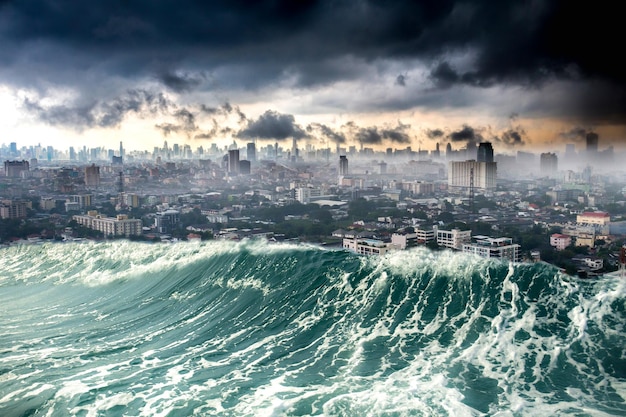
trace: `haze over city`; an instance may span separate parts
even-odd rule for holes
[[[128,150],[151,149],[166,140],[196,147],[249,141],[290,143],[294,138],[317,147],[354,146],[434,149],[436,143],[461,148],[468,142],[490,141],[501,152],[564,150],[567,142],[582,150],[589,132],[598,136],[600,150],[613,145],[618,151],[625,135],[626,96],[624,60],[611,58],[620,27],[619,14],[595,3],[593,8],[563,1],[501,2],[474,1],[394,2],[390,4],[373,1],[278,1],[209,3],[181,2],[140,3],[128,2],[81,3],[61,1],[0,2],[0,110],[0,143],[62,147],[102,146],[116,149],[121,140]]]

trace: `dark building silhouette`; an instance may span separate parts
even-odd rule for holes
[[[477,152],[477,162],[494,162],[494,151],[491,142],[480,142]]]
[[[339,161],[339,174],[340,176],[344,176],[348,175],[348,160],[346,156],[345,155],[341,155]]]
[[[239,150],[237,149],[232,149],[228,151],[228,172],[231,174],[235,174],[239,173]]]

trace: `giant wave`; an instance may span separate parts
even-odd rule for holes
[[[586,281],[570,277],[545,264],[509,264],[448,252],[432,252],[422,248],[365,258],[348,252],[305,245],[267,243],[258,241],[160,244],[115,241],[102,243],[50,244],[2,248],[0,290],[0,416],[495,416],[556,415],[593,416],[626,415],[626,282],[615,275]]]

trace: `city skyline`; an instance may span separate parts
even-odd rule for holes
[[[348,2],[265,2],[198,5],[184,2],[144,5],[105,3],[94,5],[36,1],[27,4],[8,1],[0,4],[0,39],[3,43],[0,63],[0,143],[17,142],[20,146],[51,145],[63,149],[88,143],[115,149],[121,140],[129,151],[158,147],[166,140],[196,147],[257,140],[262,144],[277,142],[287,149],[294,139],[320,148],[351,147],[435,149],[435,142],[458,149],[468,142],[492,142],[499,152],[563,150],[568,142],[583,150],[588,133],[598,134],[600,151],[612,145],[619,149],[626,136],[624,64],[596,51],[600,44],[610,47],[618,35],[617,14],[597,6],[593,10],[565,2],[453,2],[422,3],[400,2],[384,6],[372,1]]]

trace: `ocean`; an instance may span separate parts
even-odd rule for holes
[[[614,275],[585,280],[564,275],[547,264],[512,264],[456,253],[416,248],[379,257],[360,256],[346,251],[302,244],[272,244],[261,241],[154,244],[124,241],[13,246],[0,249],[0,416],[85,416],[566,416],[626,416],[626,281]]]

